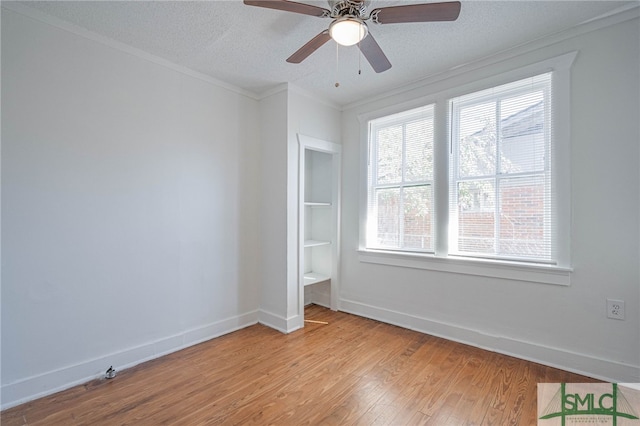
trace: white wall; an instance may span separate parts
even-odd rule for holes
[[[593,24],[565,40],[554,39],[548,46],[537,45],[501,56],[497,62],[486,61],[473,70],[464,73],[464,68],[416,86],[410,91],[390,93],[345,109],[343,117],[343,201],[341,306],[345,310],[476,345],[611,380],[640,382],[640,348],[639,207],[639,106],[640,80],[639,27],[636,10],[634,17],[612,18],[609,23],[622,22],[599,29]],[[363,263],[358,258],[359,200],[360,186],[360,126],[357,116],[384,109],[575,50],[579,52],[572,69],[571,104],[572,265],[574,270],[568,287]],[[626,321],[605,318],[605,300],[608,296],[626,301]]]
[[[288,328],[286,323],[287,315],[287,184],[288,169],[287,148],[287,113],[288,103],[286,90],[282,90],[260,100],[261,176],[260,186],[261,202],[259,211],[262,240],[261,287],[260,322],[285,332]]]
[[[259,185],[258,102],[245,95],[108,46],[4,9],[2,15],[2,401],[3,407],[101,374],[111,365],[120,368],[256,322],[259,302],[259,272],[250,266],[259,262]]]

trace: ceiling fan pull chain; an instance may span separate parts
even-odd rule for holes
[[[336,81],[335,86],[337,89],[340,85],[339,81],[338,83],[339,64],[339,45],[338,43],[334,43],[336,44]]]

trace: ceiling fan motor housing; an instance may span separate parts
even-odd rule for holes
[[[347,16],[351,16],[363,19],[365,18],[366,10],[368,1],[348,0],[328,0],[331,8],[331,18],[337,18]]]

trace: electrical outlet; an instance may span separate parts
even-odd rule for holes
[[[607,318],[615,319],[620,320],[624,320],[625,313],[624,308],[624,301],[620,300],[610,299],[606,299],[607,305]]]

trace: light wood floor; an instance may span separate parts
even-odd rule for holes
[[[306,311],[306,319],[328,321],[329,325],[308,323],[304,329],[285,335],[261,325],[256,325],[120,372],[115,379],[95,381],[1,412],[1,425],[168,424],[198,425],[202,424],[359,425],[411,425],[415,424],[446,425],[536,425],[536,383],[541,382],[592,382],[592,379],[393,326],[311,305]]]

